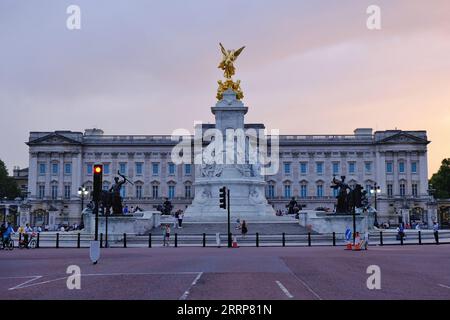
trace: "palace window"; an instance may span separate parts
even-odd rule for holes
[[[323,186],[324,185],[320,184],[316,186],[316,196],[319,197],[323,197]]]
[[[418,184],[414,183],[412,185],[412,193],[413,197],[417,197],[418,195]]]
[[[168,188],[168,197],[169,199],[173,199],[175,196],[175,187],[174,185],[170,185]]]
[[[169,175],[175,175],[175,164],[173,163],[169,163],[168,166],[168,171]]]
[[[125,175],[126,175],[127,164],[125,163],[120,163],[119,166],[119,170],[120,174]]]
[[[355,172],[355,162],[349,162],[348,165],[348,170],[349,174],[354,174]]]
[[[71,195],[71,186],[69,185],[65,185],[64,188],[64,197],[66,200],[70,199]]]
[[[370,174],[372,171],[372,162],[365,162],[365,170],[366,174]]]
[[[399,173],[404,173],[405,171],[405,163],[403,162],[399,162]]]
[[[88,164],[87,163],[86,168],[87,175],[92,175],[93,171],[93,166],[92,164]]]
[[[45,175],[46,173],[46,164],[44,163],[40,163],[39,166],[39,174],[41,175]]]
[[[136,185],[136,198],[138,199],[142,199],[142,185]]]
[[[153,199],[157,199],[159,196],[159,189],[158,185],[153,185],[152,188],[152,197]]]
[[[284,165],[284,172],[287,176],[288,175],[291,173],[291,163],[289,162],[285,162]]]
[[[286,198],[290,198],[291,196],[291,186],[290,184],[286,184],[285,186],[284,184],[284,197]]]
[[[44,199],[45,195],[45,186],[43,185],[39,185],[38,192],[38,198],[40,199]]]
[[[58,194],[58,186],[54,185],[52,186],[51,187],[51,196],[52,200],[57,200]]]
[[[121,197],[124,198],[126,197],[126,188],[123,186],[122,185],[120,192]]]
[[[322,174],[323,172],[323,162],[317,162],[316,165],[316,173],[318,174]]]
[[[142,175],[143,173],[143,163],[139,162],[138,162],[134,165],[136,165],[136,175]]]
[[[152,175],[156,176],[159,175],[159,163],[152,163]]]
[[[267,198],[274,198],[275,196],[275,186],[273,184],[269,184],[267,187]]]
[[[387,196],[389,197],[393,197],[393,185],[391,184],[387,184]]]
[[[411,173],[417,173],[417,162],[412,162],[411,165]]]
[[[386,173],[393,173],[393,163],[391,162],[386,162]]]
[[[406,194],[406,185],[403,183],[401,183],[400,186],[400,196],[404,197]]]
[[[185,167],[185,174],[186,176],[190,176],[191,174],[191,164],[185,164],[184,169]]]
[[[333,174],[338,174],[340,171],[340,163],[338,162],[333,162],[332,165]]]
[[[64,167],[64,172],[67,176],[68,175],[72,174],[72,167],[71,163],[66,163]]]
[[[185,198],[191,198],[191,185],[185,185]]]
[[[307,196],[307,186],[306,184],[302,184],[300,187],[300,197],[302,198],[306,198]]]
[[[59,167],[58,163],[52,163],[52,173],[53,175],[57,175],[59,171],[59,169],[58,171]]]
[[[306,174],[307,172],[307,164],[306,162],[302,162],[301,164],[300,162],[300,173],[302,174]]]
[[[110,164],[104,164],[103,167],[103,173],[106,175],[110,174]]]

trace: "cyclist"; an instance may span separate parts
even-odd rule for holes
[[[24,239],[25,240],[23,240],[26,247],[28,247],[29,241],[31,240],[30,238],[31,234],[32,236],[33,230],[29,225],[28,222],[25,227],[23,235]]]
[[[4,232],[3,230],[2,236],[2,240],[3,246],[4,248],[10,240],[11,235],[14,234],[14,230],[11,224],[9,224],[9,225]]]

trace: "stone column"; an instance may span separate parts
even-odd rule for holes
[[[58,189],[59,197],[60,199],[64,199],[64,191],[65,193],[64,186],[64,153],[59,153],[59,173]]]
[[[428,168],[427,155],[427,151],[425,151],[419,155],[419,169],[418,167],[419,172],[419,179],[420,183],[419,184],[419,188],[418,192],[419,196],[423,197],[428,195]]]
[[[29,167],[28,186],[29,198],[32,199],[36,199],[37,197],[37,177],[38,173],[37,162],[37,153],[35,152],[30,152],[29,155]]]

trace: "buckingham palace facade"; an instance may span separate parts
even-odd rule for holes
[[[196,172],[195,164],[174,165],[171,161],[171,150],[177,142],[169,135],[106,135],[101,129],[89,129],[84,132],[63,131],[45,132],[31,132],[27,144],[29,148],[29,167],[28,194],[29,212],[24,220],[33,224],[45,223],[49,225],[81,223],[81,201],[78,191],[81,186],[92,191],[92,168],[95,163],[102,163],[104,167],[104,189],[109,189],[118,170],[135,184],[128,184],[121,190],[125,205],[138,206],[143,209],[153,209],[162,202],[163,197],[170,198],[175,208],[184,209],[192,202]],[[359,183],[368,191],[376,185],[381,188],[376,197],[380,223],[387,221],[395,224],[400,216],[407,220],[429,221],[429,209],[427,151],[428,142],[426,131],[412,131],[392,130],[372,132],[372,129],[362,128],[349,135],[279,135],[279,169],[276,175],[266,176],[266,197],[273,208],[285,210],[289,199],[295,196],[305,209],[327,208],[333,210],[335,202],[334,189],[330,188],[332,178],[344,176],[350,186]]]

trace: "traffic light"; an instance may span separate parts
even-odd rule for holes
[[[220,199],[220,208],[226,209],[227,207],[227,203],[226,199],[227,195],[227,188],[225,186],[221,188],[220,189],[219,195]]]
[[[93,195],[93,201],[98,201],[100,200],[100,196],[102,189],[102,183],[103,169],[103,165],[99,164],[95,164],[93,168],[93,192],[92,197]]]

